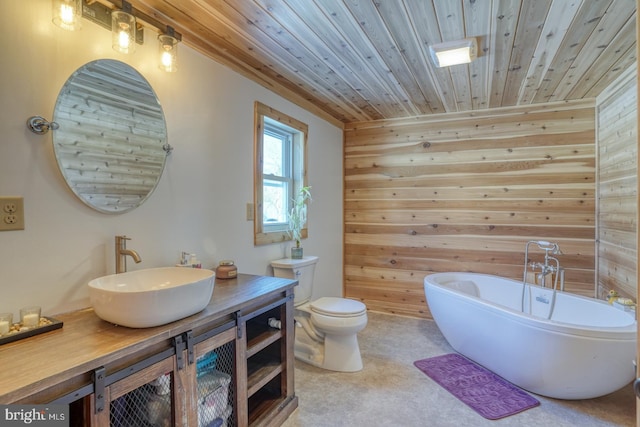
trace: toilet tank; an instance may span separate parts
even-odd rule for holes
[[[274,277],[286,278],[296,280],[299,282],[294,291],[294,305],[299,305],[310,300],[312,294],[315,266],[318,260],[318,256],[306,256],[301,259],[295,259],[287,258],[276,260],[271,262],[274,272]]]

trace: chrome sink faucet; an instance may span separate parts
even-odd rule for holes
[[[126,256],[131,256],[136,263],[141,263],[141,258],[135,250],[131,250],[126,248],[126,240],[132,240],[124,235],[122,236],[115,236],[115,273],[117,274],[126,272]]]

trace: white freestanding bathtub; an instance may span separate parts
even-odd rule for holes
[[[603,301],[557,291],[552,317],[548,319],[550,309],[554,302],[552,289],[526,284],[523,303],[523,282],[485,274],[451,272],[431,274],[425,277],[424,286],[428,305],[436,323],[446,339],[455,350],[518,386],[533,393],[559,399],[586,399],[601,396],[618,390],[635,378],[633,362],[636,354],[636,322],[632,315],[616,308]]]

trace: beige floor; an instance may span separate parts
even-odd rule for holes
[[[635,426],[635,399],[630,385],[617,392],[600,398],[580,401],[563,401],[533,395],[541,401],[540,406],[500,420],[487,420],[462,403],[412,365],[415,360],[452,352],[451,348],[441,334],[434,322],[377,313],[369,313],[369,324],[359,335],[361,351],[363,355],[364,369],[356,373],[340,373],[321,370],[296,360],[295,381],[300,406],[285,423],[284,427],[360,427],[395,426],[411,427],[482,426],[551,426],[555,427],[624,426]]]

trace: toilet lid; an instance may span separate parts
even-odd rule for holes
[[[358,301],[350,299],[333,297],[323,297],[311,303],[310,307],[313,312],[324,315],[338,317],[351,317],[360,315],[366,312],[366,306],[362,303]]]

